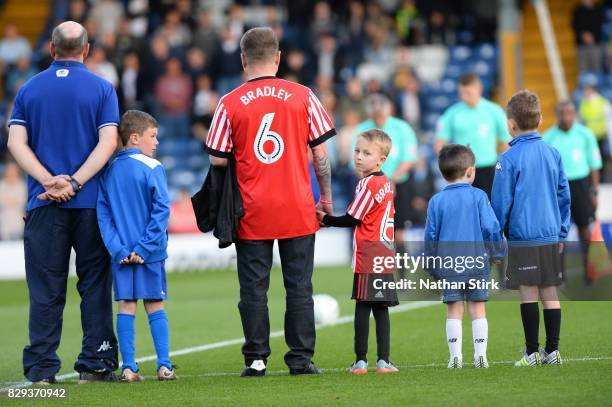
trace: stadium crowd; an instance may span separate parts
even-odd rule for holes
[[[173,206],[170,232],[197,231],[189,209],[188,195],[199,188],[210,163],[202,148],[218,98],[243,82],[239,43],[242,34],[250,27],[264,25],[272,27],[279,38],[282,58],[278,76],[310,86],[333,117],[338,134],[330,143],[335,207],[344,208],[352,196],[355,177],[350,163],[356,129],[372,115],[366,101],[369,95],[380,92],[391,102],[391,115],[405,122],[414,130],[418,144],[407,168],[408,175],[402,198],[406,211],[404,220],[410,224],[423,224],[428,200],[443,183],[435,164],[436,123],[442,112],[457,100],[458,78],[463,72],[452,73],[450,68],[471,69],[481,77],[485,97],[490,97],[497,75],[496,54],[497,2],[485,0],[401,0],[359,1],[261,0],[257,1],[205,0],[54,0],[47,25],[34,47],[21,35],[15,25],[7,24],[0,45],[3,99],[0,104],[0,122],[5,123],[11,112],[13,99],[22,84],[52,63],[48,45],[52,28],[62,21],[71,20],[84,24],[92,46],[86,67],[114,84],[119,98],[120,110],[142,109],[156,117],[161,124],[158,156],[168,171]],[[609,10],[585,0],[573,15],[580,55],[589,54],[589,65],[581,68],[603,74],[610,69],[612,39],[599,32],[608,27]],[[18,170],[6,152],[6,125],[0,128],[0,239],[19,238],[22,224],[5,219],[21,219],[26,195]],[[486,59],[469,64],[454,65],[455,49],[465,49]],[[584,80],[575,96],[589,102],[601,83]],[[591,127],[587,115],[598,109],[609,109],[608,100],[604,99],[579,110],[587,126]],[[608,128],[595,120],[604,158]],[[596,14],[601,24],[583,24]],[[598,46],[600,60],[592,49],[593,44]]]

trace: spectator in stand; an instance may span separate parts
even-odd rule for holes
[[[336,168],[350,167],[350,164],[353,158],[353,137],[356,133],[356,128],[359,123],[363,121],[364,117],[362,117],[354,110],[346,110],[342,115],[342,127],[338,130],[338,134],[330,141],[329,146],[333,153],[330,153],[330,157],[334,168],[334,174],[337,174]],[[348,197],[353,192],[350,188],[348,191]]]
[[[334,35],[337,28],[337,22],[336,22],[329,3],[325,1],[318,1],[314,7],[314,14],[310,29],[310,43],[313,45],[319,44],[322,37],[326,35]]]
[[[414,0],[403,0],[401,5],[396,14],[395,18],[396,30],[398,38],[403,46],[413,46],[422,43],[422,34],[423,24]]]
[[[577,46],[577,55],[579,71],[600,71],[603,67],[603,50],[601,44],[601,31],[604,19],[604,9],[594,0],[581,0],[581,4],[574,9],[572,19],[572,25],[575,35],[575,39]]]
[[[602,182],[608,182],[607,175],[607,171],[611,158],[610,143],[608,139],[611,132],[610,123],[612,119],[612,110],[609,101],[598,92],[596,87],[592,84],[588,84],[583,88],[584,95],[579,106],[579,113],[584,125],[590,129],[594,134],[597,141],[603,165],[601,169],[601,174]]]
[[[389,32],[384,28],[374,25],[373,25],[370,32],[371,43],[365,47],[365,52],[364,61],[374,65],[381,69],[388,69],[393,66],[395,54],[394,55],[394,50],[389,39]]]
[[[363,5],[360,1],[354,0],[349,3],[349,15],[347,21],[340,24],[340,32],[339,36],[341,45],[344,49],[345,61],[348,66],[356,66],[363,60],[363,45],[366,41],[365,24],[365,10]]]
[[[486,0],[471,0],[470,2],[466,2],[465,12],[474,17],[474,33],[475,41],[479,43],[486,42],[491,43],[496,41],[497,24],[499,8],[500,6],[498,1]],[[553,8],[554,4],[550,4]]]
[[[194,213],[189,191],[184,189],[179,192],[178,199],[171,204],[168,228],[169,233],[199,233]]]
[[[371,30],[381,30],[388,34],[392,29],[393,25],[393,21],[384,11],[379,3],[380,2],[368,2],[367,7],[366,16],[366,31],[370,36],[372,35]]]
[[[107,33],[117,33],[122,17],[123,19],[124,9],[122,4],[114,0],[97,0],[92,7],[89,14],[91,18],[96,22],[97,30],[98,40],[102,40]]]
[[[88,15],[83,23],[83,25],[86,30],[90,42],[90,46],[93,47],[96,45],[97,41],[97,36],[98,30],[96,21]]]
[[[245,25],[243,19],[243,14],[242,7],[238,4],[232,4],[228,10],[228,15],[226,24],[231,34],[232,40],[239,42],[240,39],[245,30]]]
[[[358,125],[365,117],[361,117],[355,110],[345,110],[341,117],[342,127],[338,130],[338,134],[329,141],[329,156],[333,170],[332,177],[339,191],[334,191],[334,208],[344,208],[348,204],[354,193],[355,186],[358,179],[352,166],[353,156],[353,138],[356,133],[356,129]]]
[[[6,96],[13,98],[17,92],[22,85],[29,79],[34,76],[38,72],[30,66],[30,58],[25,56],[18,59],[14,68],[10,70],[6,78],[5,88],[6,90]]]
[[[425,32],[425,40],[427,44],[438,44],[446,46],[453,45],[455,44],[455,34],[453,29],[450,25],[448,16],[443,9],[433,9],[428,18],[428,23]]]
[[[420,129],[421,115],[420,84],[416,76],[411,72],[407,70],[403,70],[397,72],[394,85],[397,89],[396,98],[396,102],[400,116],[410,124],[415,129]]]
[[[66,16],[65,20],[70,21],[74,21],[82,24],[85,22],[88,12],[88,6],[86,0],[70,0],[68,9],[68,13]]]
[[[137,54],[134,52],[129,52],[123,58],[123,62],[119,93],[119,100],[122,110],[140,110],[142,107],[142,91],[139,80],[140,74],[140,63]]]
[[[155,86],[155,95],[160,104],[161,109],[160,116],[160,120],[163,130],[164,136],[179,137],[186,137],[190,134],[189,129],[189,117],[191,105],[193,89],[191,78],[183,72],[181,63],[179,59],[175,57],[171,57],[165,65],[166,69],[166,73],[159,79]]]
[[[292,76],[296,82],[303,84],[312,83],[312,78],[308,71],[305,67],[305,55],[301,50],[297,49],[291,49],[287,54],[285,59],[286,61],[286,69],[279,74],[284,78],[288,76]]]
[[[194,16],[192,5],[192,0],[175,0],[175,6],[177,11],[180,17],[180,21],[192,32],[197,28],[197,22]]]
[[[160,35],[164,37],[171,48],[177,48],[181,49],[186,47],[191,41],[192,37],[191,32],[187,26],[181,22],[181,17],[179,13],[176,9],[170,9],[165,16],[163,25],[158,29],[154,36]]]
[[[37,51],[38,57],[34,64],[34,68],[39,72],[47,69],[49,65],[53,62],[53,58],[51,56],[50,52],[50,48],[47,42],[44,42]]]
[[[345,86],[346,94],[340,101],[338,108],[338,113],[343,119],[347,113],[353,111],[361,121],[366,118],[365,105],[361,81],[357,77],[353,77],[347,81]]]
[[[198,76],[205,74],[209,74],[208,63],[208,59],[206,55],[200,48],[196,47],[190,47],[187,52],[186,59],[187,65],[186,69],[192,80],[194,84]]]
[[[150,17],[149,0],[129,0],[127,7],[127,11],[129,18],[130,33],[136,38],[143,39],[149,31],[150,23]]]
[[[217,79],[216,83],[216,87],[219,94],[224,94],[228,93],[243,83],[242,70],[242,63],[240,57],[239,39],[234,38],[231,28],[226,26],[223,32],[222,41],[219,49],[216,54],[216,65],[215,70]]]
[[[29,58],[32,52],[30,43],[25,37],[20,36],[16,25],[12,23],[7,23],[5,27],[4,36],[0,42],[0,63],[10,66],[14,65],[20,58],[25,57]]]
[[[194,34],[193,45],[199,48],[207,55],[209,59],[213,59],[219,43],[219,37],[212,23],[210,13],[207,11],[201,11],[198,15],[198,27]]]
[[[325,76],[334,79],[337,83],[337,74],[339,73],[341,68],[340,64],[339,51],[337,47],[336,40],[331,34],[322,34],[318,43],[317,58],[317,74]]]
[[[17,164],[10,160],[5,167],[3,176],[0,180],[0,240],[13,240],[22,238],[24,228],[23,221],[27,199],[27,189],[25,180]]]
[[[116,58],[112,61],[118,66],[119,66],[125,55],[130,52],[135,52],[140,54],[142,50],[142,41],[133,35],[130,29],[130,20],[123,18],[120,23],[116,34],[115,43],[115,52]]]
[[[192,121],[194,124],[194,132],[204,136],[206,135],[198,132],[203,129],[207,132],[210,126],[216,105],[217,105],[220,96],[213,90],[211,78],[207,75],[199,75],[196,79],[196,92],[194,97]]]
[[[155,93],[155,85],[163,74],[165,65],[170,55],[169,47],[165,39],[161,36],[156,36],[151,40],[149,48],[142,59],[142,68],[140,77],[142,85],[142,89],[146,105],[148,106],[148,110],[155,117],[159,117],[159,101],[154,97]]]
[[[107,60],[105,49],[100,46],[94,48],[85,64],[88,69],[99,76],[108,81],[116,88],[119,84],[119,79],[117,71],[114,65]]]

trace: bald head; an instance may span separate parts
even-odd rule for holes
[[[67,58],[79,58],[84,55],[84,52],[88,45],[88,37],[87,32],[82,25],[73,21],[66,21],[55,28],[52,33],[52,47],[54,50],[54,56],[56,59]]]

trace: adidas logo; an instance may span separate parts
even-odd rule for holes
[[[101,345],[98,349],[97,352],[104,352],[109,350],[112,349],[112,345],[111,347],[109,341],[103,341]]]
[[[457,338],[451,338],[447,340],[449,341],[447,342],[451,343],[455,343],[457,342]]]
[[[378,291],[375,295],[374,297],[377,298],[384,298],[384,296],[382,292],[383,291]]]
[[[475,343],[484,343],[485,341],[485,339],[483,338],[477,338],[479,339],[475,339],[474,342]]]

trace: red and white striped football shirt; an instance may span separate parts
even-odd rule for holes
[[[273,77],[261,77],[247,82],[223,97],[217,106],[205,144],[210,154],[227,158],[233,155],[236,161],[236,172],[240,191],[243,199],[244,215],[238,226],[238,238],[248,240],[281,239],[312,234],[318,230],[309,172],[308,146],[314,147],[336,134],[333,123],[317,98],[308,87]]]
[[[376,172],[360,180],[355,191],[355,197],[348,207],[347,214],[361,221],[354,231],[353,242],[353,254],[352,265],[355,273],[368,273],[372,272],[370,263],[372,258],[378,255],[388,255],[394,241],[394,216],[395,212],[391,182],[382,172]]]

